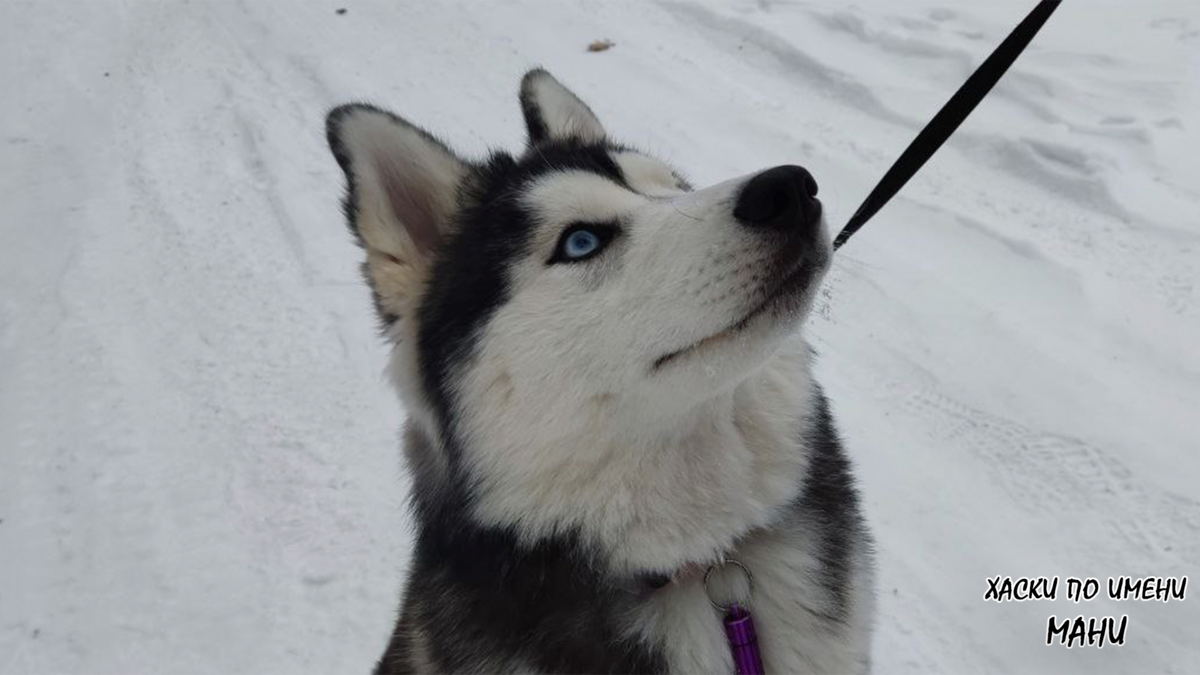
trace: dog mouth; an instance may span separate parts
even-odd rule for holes
[[[768,313],[782,314],[794,311],[800,304],[804,291],[808,289],[815,274],[821,267],[821,261],[809,256],[802,256],[795,265],[752,309],[737,320],[719,331],[681,348],[659,357],[653,363],[651,371],[655,372],[684,356],[734,336],[744,330],[756,319]]]

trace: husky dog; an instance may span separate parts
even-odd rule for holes
[[[338,107],[327,118],[328,141],[348,183],[344,206],[351,230],[367,254],[363,268],[391,351],[390,374],[408,413],[404,449],[411,475],[416,541],[397,626],[376,672],[735,672],[719,606],[737,601],[751,611],[767,672],[860,672],[868,670],[874,610],[872,544],[826,400],[811,375],[812,352],[797,333],[832,256],[814,179],[800,166],[780,166],[695,191],[670,165],[611,139],[591,109],[548,73],[537,68],[524,76],[519,97],[529,137],[521,155],[497,152],[479,162],[463,159],[429,133],[382,109],[360,104]]]

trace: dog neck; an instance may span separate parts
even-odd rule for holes
[[[496,407],[498,412],[475,430],[468,429],[462,459],[473,482],[471,517],[482,525],[511,529],[526,545],[571,532],[602,555],[615,575],[669,574],[689,563],[713,563],[749,531],[768,525],[800,490],[809,455],[802,439],[813,398],[807,346],[799,344],[782,351],[742,384],[669,419],[630,423],[627,416],[597,413],[548,430],[545,420],[558,419],[553,413],[524,416],[520,406]]]

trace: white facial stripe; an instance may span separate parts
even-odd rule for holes
[[[663,197],[678,194],[683,191],[679,187],[677,178],[670,168],[661,162],[642,154],[629,151],[611,154],[614,160],[620,168],[628,184],[635,190],[645,195],[656,197]]]
[[[617,220],[644,203],[645,199],[604,177],[588,171],[573,170],[552,173],[536,181],[523,195],[522,202],[539,220],[541,224],[531,243],[536,251],[549,251],[558,239],[563,227],[574,222],[607,222]]]

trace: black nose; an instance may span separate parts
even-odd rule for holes
[[[786,165],[769,169],[751,178],[743,187],[733,212],[734,217],[746,226],[781,231],[788,231],[814,228],[820,220],[821,204],[815,198],[819,188],[810,173],[800,166]]]

